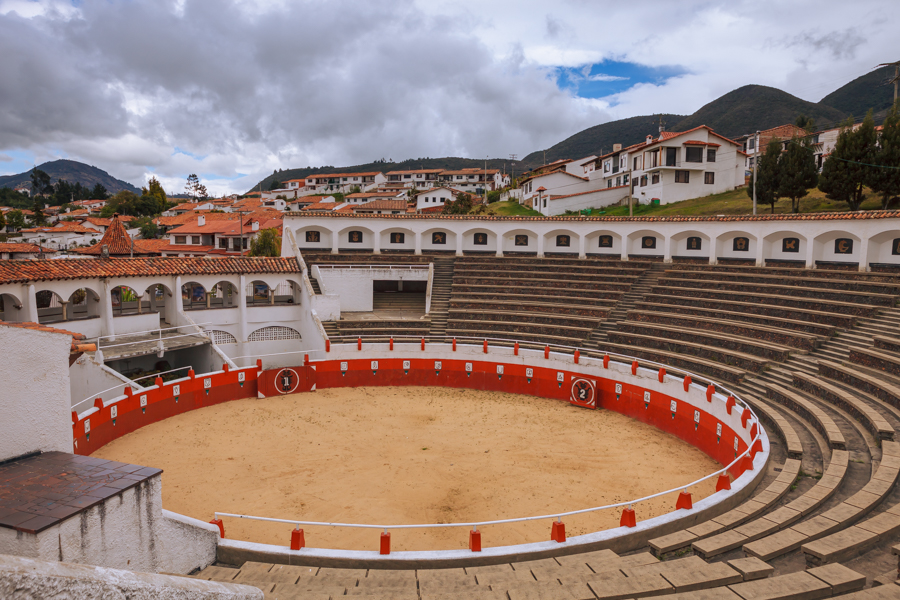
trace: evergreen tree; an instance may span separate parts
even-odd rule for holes
[[[187,179],[185,190],[187,195],[191,197],[193,201],[199,201],[207,198],[207,190],[205,186],[200,183],[199,177],[195,174],[190,174]]]
[[[0,212],[0,229],[2,229],[7,226],[6,219],[6,218],[3,212]]]
[[[281,255],[281,238],[277,235],[277,231],[274,227],[260,231],[250,242],[250,247],[249,256],[260,257],[277,257]]]
[[[93,199],[106,200],[109,198],[109,194],[105,187],[101,184],[97,183],[91,191],[90,194],[90,198],[86,199]]]
[[[40,196],[50,194],[53,192],[53,187],[51,183],[50,176],[45,172],[35,167],[31,172],[32,194],[34,196]]]
[[[46,224],[46,217],[43,212],[43,204],[40,199],[36,199],[34,203],[33,212],[31,219],[32,223],[36,226],[42,226]]]
[[[793,213],[799,213],[800,199],[808,194],[808,189],[817,186],[818,174],[812,149],[807,139],[794,137],[785,151],[780,155],[779,162],[778,196],[791,198]]]
[[[882,209],[887,210],[893,199],[900,195],[900,108],[896,103],[887,115],[883,124],[883,128],[873,160],[873,164],[880,166],[871,169],[867,185],[874,191],[882,195]]]
[[[860,126],[854,130],[852,120],[848,120],[843,125],[834,149],[823,165],[823,171],[819,178],[819,188],[830,199],[847,202],[851,211],[858,211],[864,199],[864,186],[870,178],[870,173],[876,150],[876,136],[872,114],[870,110]]]
[[[142,187],[141,205],[142,207],[141,214],[161,214],[166,208],[168,203],[166,193],[159,182],[155,177],[151,177],[148,183],[148,187]]]
[[[771,204],[771,213],[774,214],[775,205],[779,198],[780,164],[779,159],[781,155],[781,143],[774,138],[768,144],[765,152],[757,157],[756,172],[756,196],[758,204]],[[747,190],[748,196],[752,198],[754,187],[753,177],[751,177]]]
[[[445,203],[442,210],[442,214],[467,214],[473,209],[473,204],[472,195],[465,193],[457,195],[456,201],[446,202]]]

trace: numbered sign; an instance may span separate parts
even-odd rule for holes
[[[504,372],[504,365],[497,365],[497,373],[498,375],[502,375]]]
[[[148,402],[146,394],[142,394],[139,399],[140,405],[142,408],[146,407]]]
[[[557,372],[557,376],[556,378],[557,382],[564,382],[564,373],[560,372]]]
[[[649,403],[651,398],[651,396],[650,391],[644,391],[643,397],[645,403]]]
[[[737,452],[739,443],[739,441],[737,436],[735,436],[734,441],[734,451]]]
[[[172,386],[172,390],[173,396],[180,396],[180,386],[181,385],[177,384]]]
[[[113,419],[117,418],[117,405],[113,405],[111,408],[111,418]]]
[[[722,433],[722,425],[721,423],[717,423],[716,432],[717,437],[721,437]]]
[[[348,362],[345,361],[340,363],[340,370],[343,371],[347,371],[348,369]]]
[[[440,361],[435,361],[434,365],[435,370],[438,371],[442,369],[442,362]]]
[[[210,376],[209,378],[204,378],[204,389],[211,389],[212,385],[212,381]]]
[[[409,370],[411,366],[411,361],[407,360],[404,360],[403,363],[403,369],[405,370]]]
[[[378,361],[371,361],[371,370],[376,371],[378,368]]]
[[[573,380],[571,391],[571,395],[570,402],[575,405],[592,409],[596,409],[596,387],[594,381],[581,378]]]
[[[526,368],[526,377],[529,378],[533,378],[533,368]]]
[[[617,395],[621,395],[623,391],[623,385],[620,383],[616,383],[615,386],[615,392]]]
[[[694,412],[694,422],[698,424],[699,424],[700,420],[700,411],[696,410]]]
[[[238,382],[242,382],[241,383],[245,382],[246,377],[246,373],[242,371],[238,373]]]
[[[677,410],[677,402],[673,399],[670,403],[670,411],[674,414]],[[647,400],[647,396],[645,396],[645,401]]]
[[[289,394],[295,391],[299,385],[300,381],[300,376],[294,369],[284,368],[277,372],[274,379],[275,387],[280,394]]]
[[[90,431],[90,419],[85,419],[84,424],[84,431],[87,435]]]
[[[466,364],[465,362],[465,370],[468,374],[469,373],[473,372],[473,363],[471,363],[467,362]]]

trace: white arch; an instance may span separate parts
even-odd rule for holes
[[[761,257],[761,261],[763,265],[768,261],[801,261],[806,262],[808,247],[808,241],[806,237],[796,232],[783,230],[766,235],[763,239]],[[791,239],[796,239],[797,252],[791,251],[794,247],[784,241]]]

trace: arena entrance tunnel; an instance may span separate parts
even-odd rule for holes
[[[327,344],[326,351],[310,351],[297,366],[264,370],[262,358],[254,366],[230,369],[164,382],[105,402],[98,398],[93,408],[73,416],[75,453],[88,455],[112,440],[147,424],[201,407],[237,399],[279,395],[332,388],[374,386],[431,386],[510,392],[567,402],[589,410],[604,409],[620,413],[679,437],[717,461],[723,468],[674,488],[600,507],[560,508],[559,512],[480,522],[405,524],[375,523],[339,523],[299,519],[291,514],[277,517],[218,512],[210,520],[219,527],[218,561],[236,565],[248,560],[330,567],[425,568],[508,562],[513,555],[519,560],[532,560],[604,549],[623,552],[645,545],[648,540],[683,529],[726,512],[747,498],[762,480],[769,457],[769,438],[752,408],[727,388],[702,376],[617,354],[525,349],[516,344],[501,347],[497,342],[465,343],[455,340],[448,343],[375,343],[362,340],[347,344]],[[469,538],[468,550],[391,552],[391,534],[422,527],[452,527]],[[481,527],[527,520],[544,520],[549,528],[549,541],[508,546],[491,546]],[[227,539],[228,522],[236,518],[285,524],[284,546]],[[357,550],[316,549],[316,527],[353,527],[373,530],[371,547]],[[620,512],[620,527],[571,537],[565,535],[565,517],[599,510]],[[679,496],[670,513],[641,519],[641,503],[673,492]],[[693,502],[690,488],[705,480],[716,480],[716,493]]]

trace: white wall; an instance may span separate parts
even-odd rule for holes
[[[373,310],[373,281],[378,280],[419,281],[428,281],[428,266],[420,268],[409,269],[367,268],[323,268],[319,270],[320,275],[319,280],[323,292],[340,296],[340,312],[357,312]]]
[[[93,353],[85,353],[69,368],[70,378],[71,402],[73,406],[91,397],[101,397],[105,400],[124,394],[124,387],[130,383],[128,379],[101,363],[97,361]],[[78,406],[77,411],[82,412],[92,406],[93,402],[86,402]],[[142,387],[154,384],[152,379],[141,380]]]
[[[0,461],[38,451],[72,451],[71,394],[68,362],[72,340],[71,335],[0,326],[0,347],[4,348],[4,358],[0,363],[0,415]]]
[[[162,486],[161,475],[157,475],[37,534],[28,534],[7,528],[0,528],[0,553],[44,560],[96,565],[113,568],[153,573],[164,572],[186,574],[197,568],[203,568],[214,562],[218,531],[215,526],[172,513],[163,514],[161,495]]]

